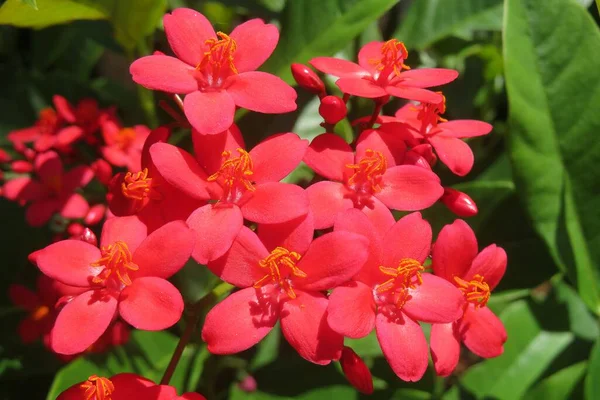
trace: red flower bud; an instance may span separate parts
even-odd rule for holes
[[[103,218],[105,214],[106,210],[106,206],[102,204],[98,204],[91,207],[88,212],[84,219],[84,224],[92,226],[98,224]]]
[[[291,66],[291,71],[294,78],[298,85],[304,89],[314,94],[321,96],[325,96],[325,87],[323,82],[314,71],[305,65],[297,63],[293,63]]]
[[[83,231],[79,238],[81,240],[90,244],[94,246],[97,246],[97,238],[93,231],[89,228],[86,227]]]
[[[467,194],[451,188],[444,188],[444,193],[440,200],[448,209],[460,217],[470,217],[476,215],[478,211],[476,204]]]
[[[77,236],[81,235],[85,227],[81,224],[79,223],[71,223],[67,228],[67,233],[71,236]]]
[[[351,348],[344,346],[340,362],[343,372],[350,383],[360,392],[364,394],[373,394],[373,383],[371,374],[368,368],[364,362]]]
[[[112,178],[112,167],[108,162],[103,159],[98,159],[91,164],[91,167],[94,172],[96,177],[102,184],[107,185]]]
[[[2,149],[0,149],[0,163],[6,163],[10,161],[11,161],[12,157],[6,151]]]
[[[257,383],[254,377],[250,375],[248,375],[242,379],[238,384],[238,386],[242,391],[250,393],[256,391],[257,387]]]
[[[13,171],[16,173],[27,173],[32,171],[33,170],[33,166],[30,162],[23,160],[15,160],[17,161],[12,162],[11,166]]]
[[[36,152],[32,149],[30,148],[25,148],[23,152],[23,154],[29,161],[33,161],[36,156]]]
[[[336,96],[331,95],[323,98],[319,107],[319,113],[324,119],[326,123],[331,124],[335,124],[340,121],[346,116],[347,112],[346,105],[342,99]]]

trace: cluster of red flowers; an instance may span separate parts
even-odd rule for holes
[[[444,120],[445,96],[427,89],[456,80],[458,72],[446,69],[410,69],[405,63],[409,53],[400,41],[370,42],[359,51],[358,64],[337,58],[317,57],[309,62],[316,70],[335,76],[343,97],[328,95],[321,79],[307,66],[295,64],[291,68],[298,85],[320,97],[323,133],[309,143],[293,133],[275,134],[248,150],[234,121],[236,107],[264,113],[284,113],[296,109],[296,91],[276,76],[256,70],[270,57],[280,37],[276,27],[255,19],[239,25],[230,35],[216,31],[203,15],[191,9],[177,9],[164,17],[165,33],[176,58],[158,52],[134,61],[130,70],[135,83],[170,94],[185,114],[177,119],[192,127],[193,154],[168,142],[171,131],[166,125],[149,132],[145,127],[121,128],[110,110],[104,112],[84,101],[73,109],[60,96],[55,98],[56,111],[44,110],[36,126],[10,135],[16,148],[22,149],[38,179],[27,176],[10,179],[3,188],[4,196],[29,205],[28,222],[41,224],[57,211],[70,220],[84,218],[89,207],[76,189],[85,186],[100,167],[76,166],[64,174],[60,156],[77,162],[73,144],[81,139],[97,147],[108,163],[128,169],[109,180],[96,174],[108,187],[109,212],[98,243],[77,236],[51,244],[29,257],[53,284],[67,286],[54,309],[55,297],[41,295],[39,300],[19,288],[12,297],[32,314],[20,328],[32,337],[31,323],[52,314],[47,343],[57,353],[71,355],[85,351],[121,320],[138,329],[163,330],[177,323],[185,304],[178,289],[168,281],[191,257],[237,289],[212,309],[204,321],[202,337],[213,354],[233,354],[254,346],[280,322],[283,335],[304,359],[322,365],[339,360],[351,383],[364,393],[373,391],[370,375],[360,357],[344,344],[344,337],[361,338],[375,330],[384,355],[397,376],[406,381],[418,381],[427,369],[429,348],[437,374],[448,376],[457,366],[461,342],[480,357],[500,356],[507,335],[501,322],[486,306],[491,292],[506,271],[506,252],[493,244],[479,252],[474,232],[460,219],[442,229],[433,247],[431,226],[418,212],[440,201],[460,217],[477,214],[475,203],[465,194],[443,186],[433,168],[439,160],[458,176],[465,176],[473,167],[473,153],[462,139],[489,134],[492,125],[477,120]],[[94,377],[64,393],[63,398],[119,398],[138,386],[169,394],[145,398],[188,398],[133,375],[118,375],[110,379]],[[373,99],[373,114],[353,121],[358,136],[350,145],[334,132],[335,125],[346,117],[350,95]],[[281,182],[303,161],[319,176],[307,187]],[[412,101],[391,116],[380,115],[392,96]],[[432,324],[431,339],[427,343],[420,322]],[[405,212],[397,222],[391,210]],[[93,135],[102,126],[103,142]]]

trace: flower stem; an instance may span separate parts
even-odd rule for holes
[[[380,102],[376,102],[375,105],[373,112],[370,119],[367,123],[364,130],[371,129],[377,120],[383,106],[383,103]]]

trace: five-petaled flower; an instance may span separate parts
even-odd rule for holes
[[[105,118],[101,126],[103,136],[105,144],[101,149],[102,156],[112,164],[119,167],[125,167],[131,172],[138,172],[141,168],[141,155],[144,143],[150,133],[150,129],[143,125],[136,125],[132,127],[124,127],[114,118]]]

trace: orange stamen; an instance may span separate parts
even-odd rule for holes
[[[88,378],[88,380],[79,386],[85,390],[84,395],[86,400],[111,400],[112,396],[111,396],[115,389],[114,385],[109,379],[102,377],[98,377],[97,375],[93,375]]]
[[[220,178],[224,179],[222,183],[230,189],[241,184],[246,190],[254,191],[255,189],[250,178],[253,174],[253,165],[252,160],[248,152],[241,148],[237,148],[237,152],[241,155],[239,157],[231,158],[231,151],[225,151],[221,154],[224,160],[219,170],[207,178],[208,181],[216,181]]]
[[[417,260],[406,258],[400,261],[397,268],[393,268],[382,266],[379,267],[380,271],[386,275],[393,277],[385,282],[377,286],[376,290],[380,293],[387,291],[398,285],[403,286],[401,287],[414,289],[417,285],[421,285],[423,281],[420,273],[425,269]]]
[[[363,158],[356,164],[347,164],[346,167],[355,170],[354,174],[347,181],[348,186],[366,185],[368,190],[374,193],[381,191],[381,180],[383,175],[387,169],[387,162],[383,154],[380,152],[367,149]]]
[[[42,133],[43,134],[51,134],[58,125],[59,118],[55,110],[49,107],[48,107],[41,110],[39,114],[39,118],[36,124]]]
[[[454,279],[459,289],[463,294],[468,303],[474,304],[476,309],[486,306],[491,294],[491,291],[488,284],[484,281],[484,277],[478,274],[476,274],[471,281],[468,282],[456,276],[455,275]]]
[[[446,110],[446,97],[440,92],[435,92],[442,95],[442,101],[436,104],[428,103],[424,103],[416,109],[418,110],[417,118],[424,124],[423,128],[426,129],[431,125],[436,127],[439,122],[448,122],[448,120],[440,116],[440,114],[444,114]]]
[[[102,257],[90,266],[104,266],[105,268],[96,276],[92,280],[92,282],[97,284],[105,282],[114,272],[120,282],[127,286],[132,284],[132,282],[128,274],[129,271],[136,271],[139,269],[138,265],[132,262],[132,255],[126,243],[121,241],[118,241],[108,246],[102,246],[101,251]]]
[[[396,76],[399,76],[403,69],[409,70],[411,68],[403,63],[408,56],[408,52],[404,44],[396,39],[392,39],[383,43],[381,47],[381,52],[382,56],[381,59],[375,59],[369,60],[370,64],[374,65],[377,70],[382,71],[386,70],[393,71]]]
[[[136,133],[135,129],[131,128],[124,128],[119,130],[115,138],[117,146],[122,149],[128,148],[136,138]]]
[[[161,195],[154,189],[153,191],[152,180],[148,175],[148,169],[144,167],[144,169],[136,173],[127,172],[121,185],[121,190],[124,196],[133,200],[143,201],[145,198],[149,198],[159,200]]]
[[[202,59],[195,69],[201,70],[210,64],[214,68],[215,73],[220,74],[221,68],[226,67],[234,74],[239,74],[234,64],[234,54],[237,48],[235,40],[228,35],[222,32],[217,32],[218,39],[216,38],[212,38],[205,41],[205,43],[209,48],[204,54]]]
[[[30,315],[31,319],[35,321],[40,321],[50,313],[50,309],[48,306],[42,305],[36,308]]]
[[[269,273],[252,285],[256,288],[259,288],[271,282],[279,285],[287,293],[290,298],[295,299],[296,295],[287,277],[281,275],[280,267],[286,267],[291,270],[292,275],[296,277],[304,278],[308,275],[298,268],[296,264],[300,260],[301,256],[299,253],[288,250],[282,247],[278,247],[273,250],[269,256],[259,262],[259,266],[262,268],[269,268]]]

